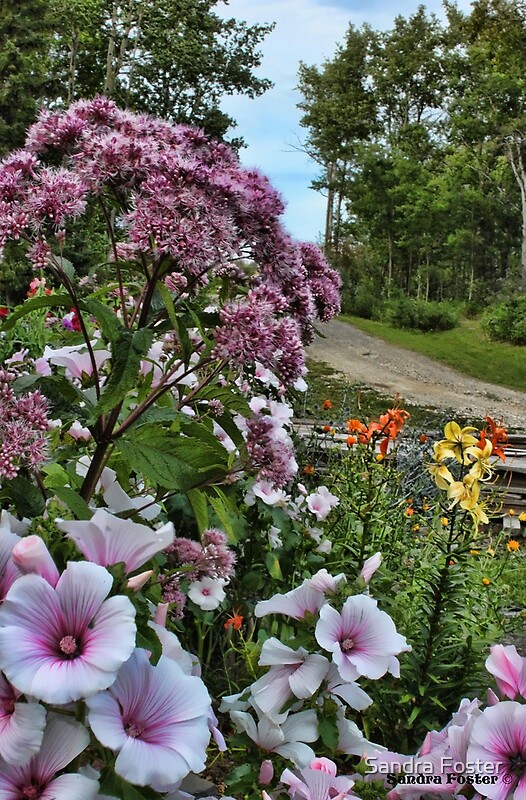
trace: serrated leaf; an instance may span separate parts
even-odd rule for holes
[[[95,317],[99,325],[101,331],[106,340],[113,344],[125,328],[124,327],[112,309],[95,297],[90,297],[81,303],[81,307],[86,309],[91,315]]]
[[[73,263],[68,259],[62,256],[54,256],[53,259],[54,263],[56,263],[65,275],[72,281],[75,277],[75,269]]]
[[[25,478],[20,475],[10,480],[4,482],[2,487],[3,491],[10,497],[15,507],[17,513],[21,516],[30,518],[42,515],[45,510],[45,501],[40,491],[35,485]]]
[[[127,461],[131,469],[145,476],[152,482],[167,489],[176,489],[187,491],[202,482],[204,474],[217,472],[222,467],[217,462],[216,454],[202,442],[196,443],[155,425],[148,424],[132,430],[118,442],[118,448]]]
[[[145,328],[134,332],[123,329],[111,346],[112,354],[112,368],[102,394],[93,411],[95,416],[111,411],[122,402],[126,395],[136,384],[139,375],[141,359],[147,354],[153,339],[153,333]]]
[[[64,502],[77,519],[82,520],[87,520],[91,519],[93,513],[82,497],[72,488],[65,486],[56,486],[52,488],[54,493],[62,502]]]
[[[72,302],[71,297],[67,294],[49,295],[31,298],[27,300],[20,306],[8,315],[0,326],[0,331],[6,331],[11,330],[19,319],[36,310],[61,306],[65,306],[70,307]]]
[[[209,527],[208,507],[206,495],[203,492],[196,489],[190,489],[187,494],[189,500],[195,515],[199,532],[201,533]]]

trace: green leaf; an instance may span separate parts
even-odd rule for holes
[[[112,368],[102,394],[93,411],[95,416],[111,411],[120,404],[127,394],[136,384],[139,373],[141,360],[149,350],[153,337],[153,332],[142,328],[134,333],[124,328],[112,344]]]
[[[156,286],[155,291],[158,292],[163,303],[173,328],[179,333],[179,326],[172,297],[168,289],[165,284],[159,281]]]
[[[43,467],[41,471],[45,475],[44,484],[46,488],[55,489],[53,488],[64,486],[69,482],[68,474],[64,468],[57,463],[52,463]]]
[[[328,717],[323,718],[318,720],[318,728],[319,734],[325,746],[332,752],[334,752],[337,746],[339,735],[336,720]]]
[[[100,327],[103,336],[112,344],[117,341],[119,336],[125,329],[115,313],[112,309],[95,297],[90,297],[81,303],[81,307],[86,309],[91,315],[95,317]]]
[[[84,392],[78,388],[64,376],[59,375],[39,377],[36,385],[46,397],[50,403],[53,414],[57,416],[69,414],[75,417],[81,416],[88,410],[92,408],[92,404]],[[84,408],[81,408],[80,403],[82,403]]]
[[[75,271],[74,266],[72,262],[66,258],[62,256],[53,256],[53,262],[57,264],[62,271],[70,280],[74,280],[75,276]]]
[[[45,510],[45,501],[39,489],[31,482],[22,476],[18,476],[13,479],[3,483],[3,491],[6,492],[12,501],[18,514],[24,517],[34,517],[42,515]]]
[[[53,295],[31,298],[27,300],[7,317],[0,326],[0,331],[7,331],[13,328],[18,320],[35,311],[44,308],[49,308],[61,306],[65,306],[70,307],[72,302],[71,297],[67,294]]]
[[[136,646],[150,652],[150,662],[155,666],[158,662],[162,654],[162,645],[159,638],[153,629],[147,627],[140,631],[138,629],[136,636]]]
[[[110,768],[105,768],[101,774],[100,793],[121,800],[156,800],[160,796],[151,789],[147,787],[137,787],[133,786],[119,776]]]
[[[283,576],[280,565],[279,559],[274,551],[271,551],[266,554],[266,565],[269,573],[271,577],[277,580],[283,580]]]
[[[82,497],[72,488],[65,486],[56,486],[52,488],[54,493],[62,502],[64,502],[77,519],[82,520],[87,520],[91,519],[93,513]]]
[[[195,489],[190,489],[187,494],[189,500],[195,515],[199,532],[201,533],[209,527],[208,507],[206,495],[202,491]]]
[[[207,445],[184,438],[154,424],[147,424],[131,431],[118,442],[118,448],[127,461],[131,469],[141,474],[153,482],[167,489],[189,490],[201,482],[205,473],[217,473],[221,466],[217,461],[216,455]]]

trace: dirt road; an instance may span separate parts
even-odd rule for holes
[[[526,431],[526,393],[511,390],[465,376],[427,357],[384,342],[338,320],[319,326],[326,339],[318,338],[307,350],[308,357],[327,363],[354,383],[366,384],[389,396],[393,396],[398,393],[402,398],[414,404],[437,409],[450,409],[467,417],[481,418],[488,414],[497,419],[502,419],[507,426],[522,431]]]

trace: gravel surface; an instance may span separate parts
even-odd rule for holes
[[[498,420],[502,419],[506,427],[526,432],[526,393],[507,389],[466,376],[423,355],[393,345],[371,336],[344,322],[334,320],[318,327],[325,338],[318,338],[306,351],[309,357],[326,363],[345,376],[353,383],[366,385],[390,396],[400,395],[402,399],[417,405],[435,409],[451,410],[464,416],[479,419],[488,414]]]

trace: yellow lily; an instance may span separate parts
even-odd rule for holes
[[[471,431],[478,431],[474,427],[468,426],[461,429],[457,422],[451,421],[445,425],[444,431],[445,438],[434,445],[435,459],[440,462],[447,458],[454,458],[462,464],[468,464],[469,460],[467,450],[477,445],[478,439],[472,435]]]
[[[446,491],[454,481],[454,477],[448,468],[442,464],[428,464],[428,469],[434,480],[438,488]]]
[[[469,447],[467,451],[468,454],[474,461],[468,473],[476,480],[488,480],[492,477],[493,469],[489,461],[489,457],[491,456],[493,449],[492,443],[487,439],[484,448],[482,449],[478,447]]]
[[[451,507],[458,504],[463,509],[471,511],[477,505],[480,494],[480,486],[477,480],[468,473],[464,477],[462,481],[454,481],[448,488],[448,498],[453,501]]]

